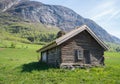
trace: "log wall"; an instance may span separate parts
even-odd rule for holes
[[[83,64],[85,63],[85,59],[83,58],[82,60],[78,60],[77,62],[75,60],[74,50],[76,49],[84,51],[85,50],[89,50],[90,52],[91,65],[92,64],[99,64],[99,62],[101,58],[104,53],[104,50],[96,41],[87,31],[84,31],[74,37],[65,42],[61,45],[61,61],[62,63],[78,63]]]
[[[58,66],[60,65],[61,58],[60,57],[61,54],[60,49],[59,47],[54,47],[56,48],[53,48],[49,50],[47,50],[47,63],[51,65]]]

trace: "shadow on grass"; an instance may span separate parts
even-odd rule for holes
[[[50,68],[54,68],[53,67],[46,64],[47,63],[37,62],[33,62],[26,64],[22,65],[22,71],[20,72],[32,72],[34,70],[46,70]]]

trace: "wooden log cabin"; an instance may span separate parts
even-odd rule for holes
[[[104,51],[108,50],[108,49],[104,42],[100,39],[92,32],[88,26],[84,25],[82,26],[77,28],[70,32],[66,34],[61,37],[58,38],[49,44],[45,46],[38,50],[36,51],[39,52],[41,54],[41,58],[40,61],[45,62],[48,64],[61,67],[62,66],[85,66],[89,65],[90,66],[95,66],[103,64],[101,62],[102,57],[103,59]]]

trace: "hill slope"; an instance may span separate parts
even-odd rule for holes
[[[0,13],[0,40],[4,40],[17,41],[27,43],[33,42],[36,43],[45,42],[49,42],[55,39],[56,37],[56,35],[59,30],[57,27],[49,26],[47,24],[47,26],[40,23],[34,23],[27,21],[25,21],[25,20],[15,16],[11,16],[10,14],[4,13]]]
[[[103,40],[109,42],[116,43],[120,43],[120,39],[119,39],[116,37],[111,35],[107,32],[102,27],[98,25],[93,21],[89,19],[84,18],[76,13],[72,10],[68,8],[62,6],[54,5],[49,5],[38,2],[32,1],[26,0],[28,1],[24,1],[17,3],[19,4],[14,4],[11,8],[7,9],[6,12],[12,14],[12,15],[24,18],[25,20],[29,20],[35,23],[36,22],[37,22],[47,25],[51,25],[56,26],[65,31],[70,31],[74,29],[75,27],[80,26],[84,24],[88,25],[95,33],[95,34]]]

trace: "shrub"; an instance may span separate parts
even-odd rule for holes
[[[118,52],[120,52],[120,47],[117,47],[115,50]]]
[[[15,48],[16,46],[16,44],[12,42],[10,46],[10,48]]]

